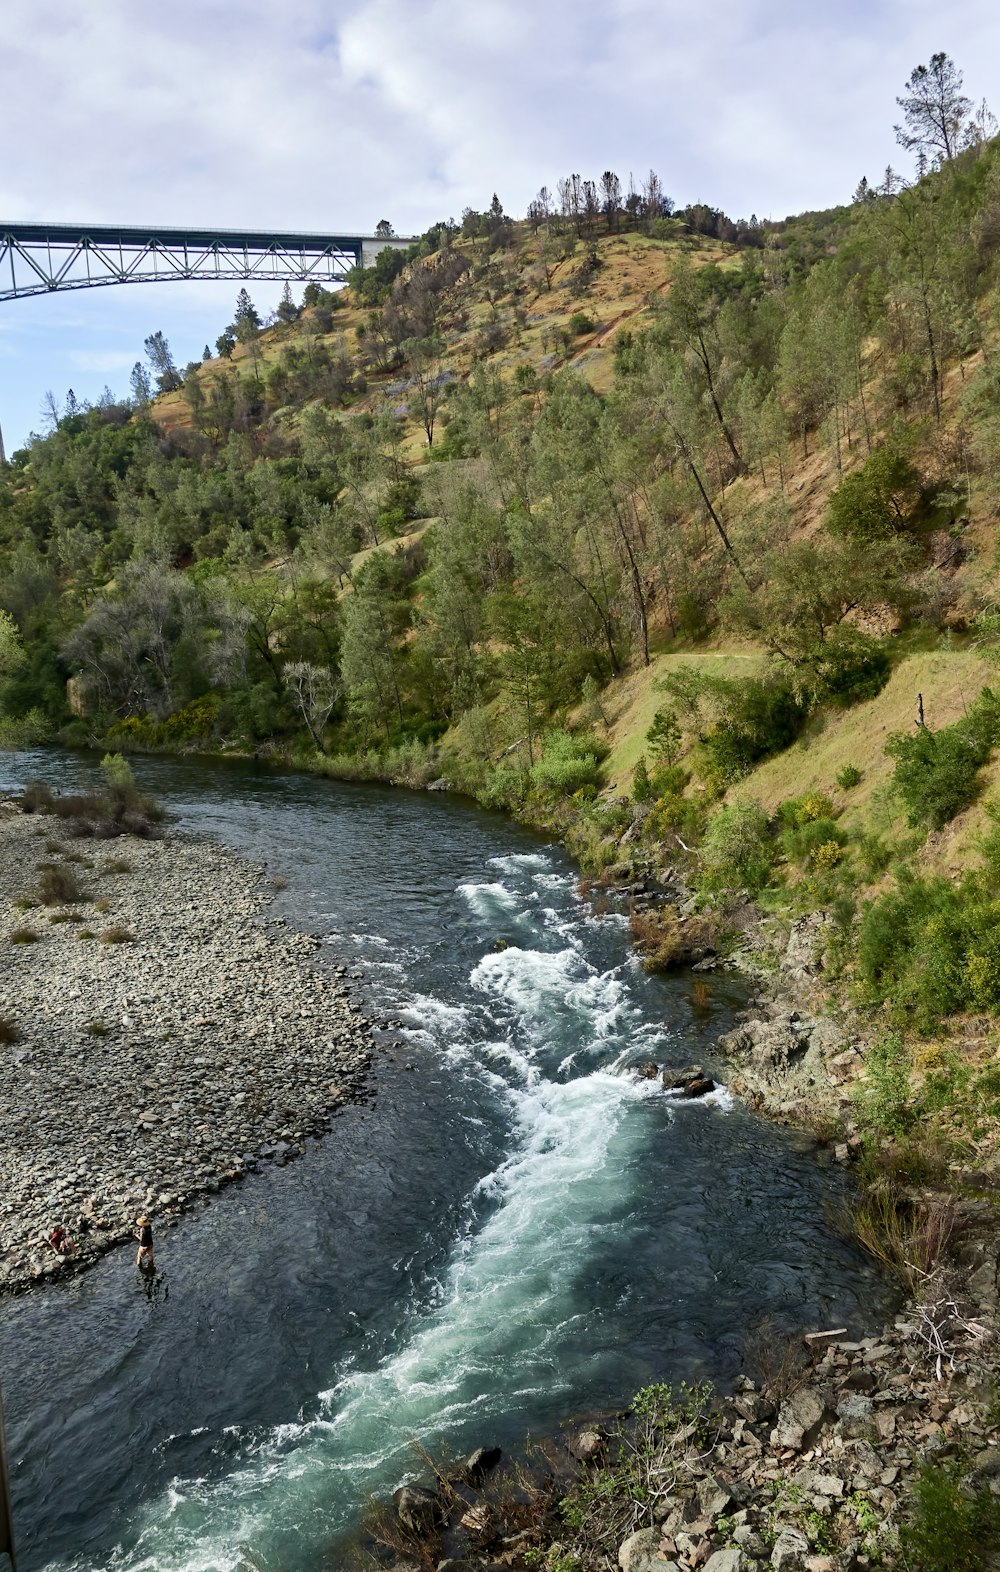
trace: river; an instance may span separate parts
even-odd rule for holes
[[[646,1382],[703,1376],[724,1382],[740,1368],[743,1335],[767,1314],[784,1327],[872,1326],[889,1301],[870,1263],[826,1226],[823,1207],[844,1181],[818,1166],[802,1138],[769,1125],[723,1096],[715,1106],[680,1104],[618,1069],[635,1058],[712,1064],[711,1045],[745,997],[738,979],[710,977],[708,1006],[694,998],[690,977],[650,978],[636,961],[622,915],[595,916],[578,895],[576,870],[561,848],[458,800],[237,767],[142,759],[136,771],[184,829],[217,836],[287,879],[275,910],[325,941],[320,957],[362,971],[361,997],[374,1014],[403,1022],[376,1052],[372,1103],[347,1110],[301,1161],[255,1175],[161,1235],[156,1253],[164,1282],[148,1299],[123,1252],[71,1283],[0,1305],[0,1356],[21,1566],[99,1572],[313,1572],[341,1567],[366,1497],[421,1474],[410,1441],[462,1451],[495,1440],[509,1447],[576,1411],[621,1403]],[[0,792],[37,776],[68,787],[88,771],[84,761],[48,751],[0,755]]]

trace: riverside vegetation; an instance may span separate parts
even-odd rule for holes
[[[1000,726],[995,514],[1000,488],[1000,150],[986,109],[975,113],[947,56],[937,56],[908,83],[901,140],[919,154],[915,179],[862,180],[849,205],[776,223],[736,222],[704,205],[675,212],[655,174],[626,195],[613,173],[541,190],[524,221],[512,222],[499,202],[432,227],[408,254],[388,251],[337,295],[312,286],[263,325],[245,290],[213,353],[179,371],[160,333],[146,341],[158,388],[137,365],[131,400],[52,409],[51,428],[0,469],[0,663],[5,740],[255,753],[344,777],[445,784],[563,835],[593,881],[633,887],[637,938],[653,965],[687,964],[711,950],[739,950],[783,988],[788,942],[806,940],[809,1008],[835,1017],[844,1094],[811,1109],[817,1131],[856,1160],[866,1188],[860,1232],[930,1305],[952,1293],[958,1325],[979,1324],[943,1273],[946,1236],[977,1259],[997,1189],[1000,833],[992,800]],[[934,1560],[934,1521],[950,1488],[943,1473],[915,1493],[912,1536],[849,1552],[919,1568],[979,1563],[980,1518],[965,1563]],[[743,1046],[748,1075],[776,1003],[766,981]],[[794,1070],[806,1050],[787,1006],[780,1062]],[[550,1568],[605,1564],[574,1548],[539,1551]],[[955,1486],[948,1521],[981,1511],[975,1489]],[[961,1228],[939,1228],[940,1192],[953,1196]]]

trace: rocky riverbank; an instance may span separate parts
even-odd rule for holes
[[[362,1096],[371,1050],[370,1029],[339,972],[317,967],[314,941],[269,917],[264,872],[220,845],[171,835],[159,840],[71,838],[63,821],[0,807],[0,1122],[0,1295],[79,1269],[131,1235],[138,1212],[168,1226],[188,1205],[268,1161],[284,1162],[301,1152],[305,1138],[325,1131],[338,1108]],[[46,1241],[56,1226],[65,1228],[77,1248],[59,1256]],[[48,877],[48,904],[40,897]]]
[[[901,1313],[877,1335],[854,1341],[837,1329],[783,1339],[772,1332],[759,1342],[757,1378],[741,1377],[725,1397],[705,1388],[670,1400],[653,1392],[650,1405],[621,1421],[568,1425],[561,1440],[543,1444],[541,1469],[522,1464],[470,1482],[468,1469],[441,1475],[433,1485],[397,1491],[395,1532],[377,1536],[405,1554],[391,1563],[392,1572],[415,1572],[430,1563],[440,1572],[489,1572],[538,1566],[649,1572],[849,1572],[895,1565],[903,1506],[921,1469],[933,1465],[966,1498],[1000,1493],[1000,1449],[987,1412],[997,1356],[994,1334],[968,1301],[943,1293],[934,1301]],[[942,1527],[959,1555],[958,1524]]]

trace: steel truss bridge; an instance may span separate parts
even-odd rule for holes
[[[0,221],[0,302],[44,293],[127,283],[214,279],[339,283],[353,266],[370,266],[384,248],[406,249],[414,240],[404,237],[218,230],[31,223],[11,224]]]

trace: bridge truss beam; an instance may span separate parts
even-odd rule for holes
[[[55,224],[5,224],[0,220],[0,302],[38,294],[116,284],[201,279],[231,279],[339,283],[355,265],[369,265],[384,246],[409,247],[411,240],[370,236],[211,230],[151,229]]]

